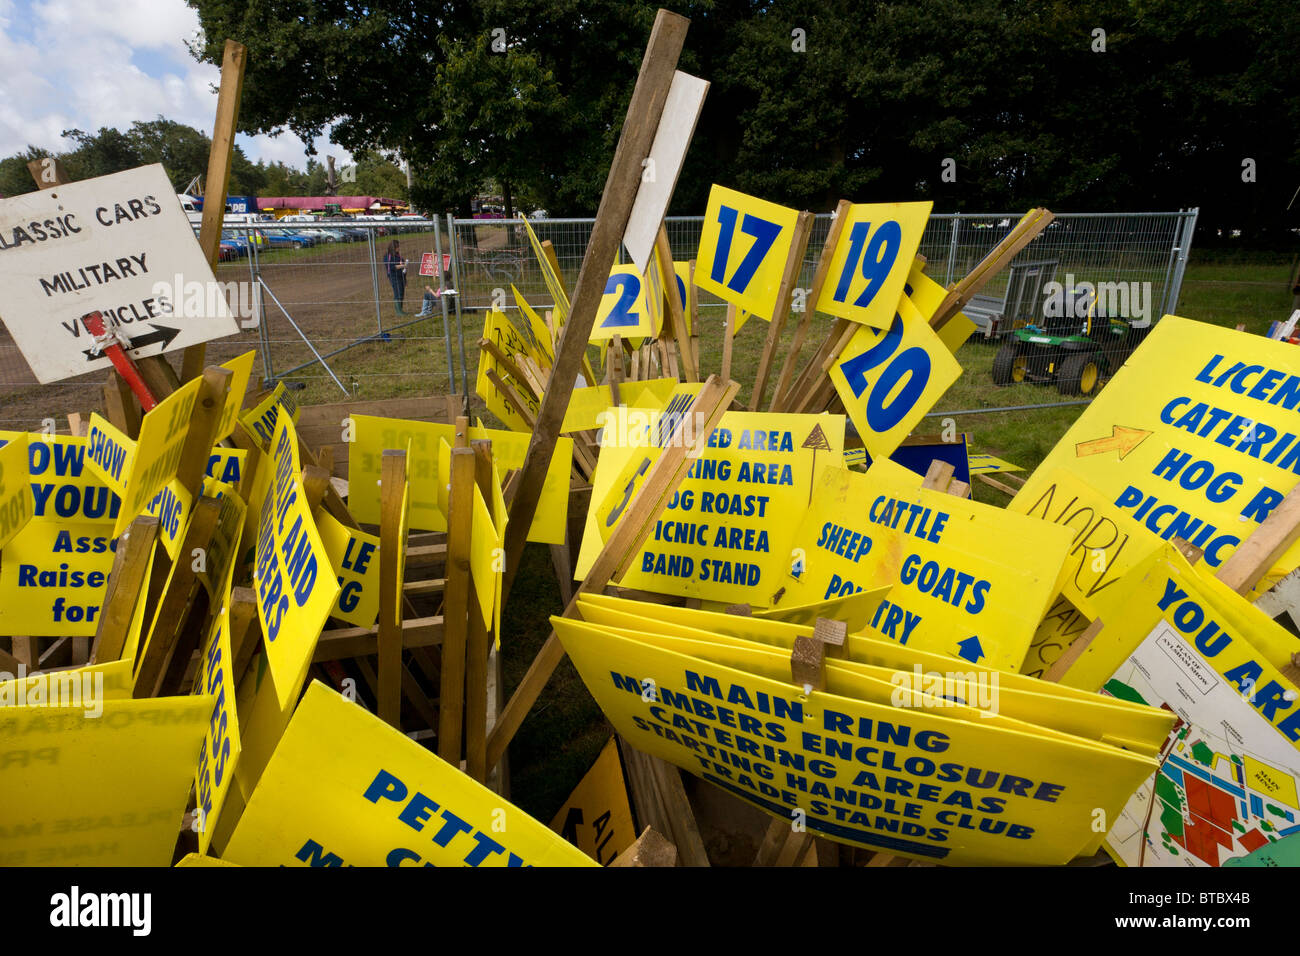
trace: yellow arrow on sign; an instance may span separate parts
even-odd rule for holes
[[[1076,458],[1107,453],[1113,451],[1118,452],[1118,459],[1122,460],[1153,432],[1117,425],[1112,425],[1112,437],[1100,438],[1076,444]]]

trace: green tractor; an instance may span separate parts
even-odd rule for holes
[[[1098,305],[1095,289],[1086,285],[1050,295],[1044,307],[1042,325],[1030,324],[1013,332],[995,355],[992,366],[992,381],[999,386],[1028,382],[1055,384],[1060,394],[1068,396],[1090,396],[1120,367],[1149,331],[1150,324],[1137,325],[1127,319],[1107,317]]]

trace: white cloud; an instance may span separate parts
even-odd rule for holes
[[[0,156],[10,155],[32,145],[55,151],[73,145],[59,137],[63,129],[78,128],[92,132],[106,126],[124,129],[137,120],[149,121],[161,115],[211,134],[220,71],[215,65],[194,61],[182,41],[199,35],[198,15],[181,0],[37,0],[27,5],[20,0],[0,0],[0,63],[5,67],[0,82]],[[239,136],[238,141],[250,159],[280,160],[300,168],[305,165],[305,151],[299,138],[287,132],[276,138]],[[350,157],[323,137],[316,142],[321,155],[331,152],[342,161]]]

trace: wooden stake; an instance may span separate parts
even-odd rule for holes
[[[102,663],[120,660],[134,613],[135,606],[146,584],[145,578],[159,526],[158,517],[150,515],[141,515],[134,519],[118,541],[90,656],[91,662]]]
[[[1300,537],[1300,485],[1297,485],[1254,531],[1246,539],[1223,564],[1216,577],[1239,594],[1246,595]]]
[[[1039,235],[1054,219],[1054,214],[1041,206],[1029,211],[1000,243],[965,277],[950,287],[948,294],[930,319],[930,324],[936,331],[943,328],[973,297],[1031,241]]]
[[[219,262],[220,243],[229,183],[247,52],[245,46],[227,38],[225,43],[216,115],[211,143],[204,193],[204,207],[199,239],[200,246],[207,261],[214,270]],[[205,342],[184,349],[180,380],[187,381],[200,373],[205,362]]]
[[[685,316],[682,304],[677,294],[676,281],[670,243],[665,224],[661,223],[656,240],[654,253],[658,258],[664,279],[665,295],[672,332],[677,344],[686,381],[691,383],[700,381],[698,370],[690,345],[690,335],[686,327]]]
[[[698,291],[694,283],[696,260],[691,258],[688,263],[687,294],[687,304],[689,320],[690,348],[697,377],[702,374],[700,363],[700,334],[698,300]],[[726,379],[730,376],[722,376]]]
[[[478,584],[471,577],[468,607],[468,642],[466,652],[466,767],[468,775],[480,783],[486,784],[488,775],[486,738],[488,730],[488,663],[492,641],[491,622],[482,620],[477,593]],[[493,467],[491,441],[477,440],[472,443],[475,463],[475,486],[487,501],[492,501]]]
[[[774,312],[769,323],[765,343],[749,405],[749,411],[756,411],[762,402],[770,371],[789,312],[791,299],[800,274],[814,218],[811,212],[802,211],[796,223],[792,243],[779,288]]]
[[[811,288],[805,303],[805,308],[799,323],[776,385],[770,411],[786,411],[787,394],[798,358],[815,314],[815,306],[830,270],[831,260],[840,238],[852,204],[847,200],[841,200],[837,205],[834,216],[815,271]]]
[[[730,378],[735,330],[735,326],[738,316],[738,307],[732,303],[727,303],[726,310],[724,334],[720,376],[724,381]]]
[[[444,626],[438,731],[438,755],[455,767],[461,760],[470,592],[470,576],[469,565],[473,510],[472,494],[475,482],[475,454],[469,447],[456,447],[451,450],[451,481],[447,541],[446,581],[444,592]]]
[[[402,506],[407,480],[407,463],[405,450],[383,450],[381,459],[380,518],[380,566],[378,632],[378,716],[395,729],[401,730],[402,624],[402,576],[400,572],[404,547]]]
[[[614,258],[625,231],[642,175],[641,162],[649,154],[690,21],[663,9],[658,11],[622,129],[575,287],[572,308],[556,349],[555,362],[537,417],[510,514],[506,532],[503,600],[508,596],[519,564],[579,368],[583,366],[590,334]],[[498,724],[494,736],[501,732],[503,724]]]

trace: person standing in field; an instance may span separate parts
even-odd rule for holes
[[[406,269],[409,262],[401,257],[398,240],[392,240],[382,260],[393,291],[396,315],[405,315],[403,309],[406,280]]]

